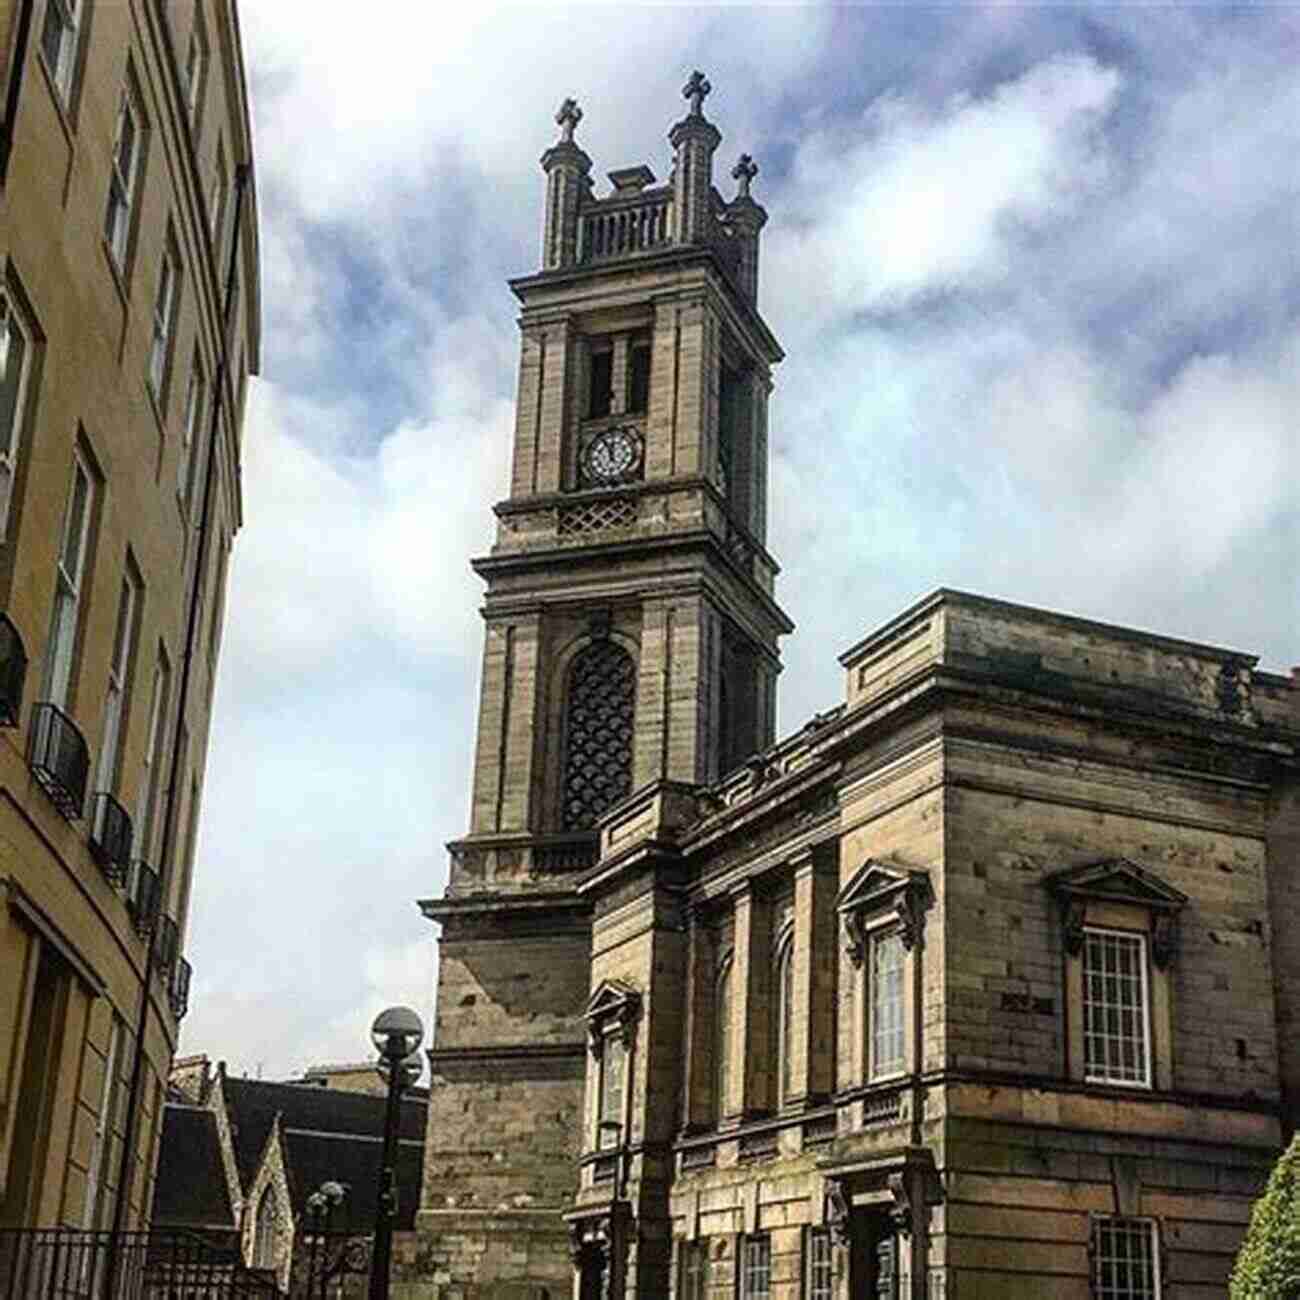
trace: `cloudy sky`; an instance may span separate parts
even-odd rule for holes
[[[447,840],[465,832],[479,649],[479,587],[466,562],[489,544],[490,504],[503,495],[516,363],[516,307],[505,278],[537,269],[543,180],[538,164],[562,96],[578,97],[595,174],[644,161],[665,178],[683,81],[698,66],[713,82],[707,113],[723,132],[720,177],[743,149],[761,164],[755,193],[771,213],[763,244],[761,309],[788,352],[774,393],[770,547],[785,566],[778,590],[798,629],[786,643],[780,730],[838,699],[837,652],[936,585],[949,585],[1256,653],[1274,671],[1300,661],[1300,452],[1300,7],[1273,5],[711,7],[390,5],[382,22],[357,24],[354,6],[244,0],[263,248],[264,374],[251,390],[244,463],[246,522],[234,559],[191,924],[196,987],[182,1045],[269,1077],[363,1054],[373,1012],[396,1001],[432,1016],[436,932],[414,905],[444,887]]]

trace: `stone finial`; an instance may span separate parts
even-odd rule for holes
[[[690,116],[695,117],[703,117],[703,101],[711,91],[712,86],[701,71],[695,69],[682,91],[684,97],[691,101]]]
[[[555,117],[555,122],[562,128],[561,142],[573,144],[575,130],[583,115],[582,111],[575,99],[569,97],[564,99]]]
[[[758,173],[759,168],[748,153],[742,153],[731,173],[732,177],[738,182],[737,198],[749,198],[751,183]]]

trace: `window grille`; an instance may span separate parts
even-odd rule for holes
[[[1099,1217],[1093,1221],[1092,1247],[1093,1265],[1093,1289],[1096,1300],[1156,1300],[1160,1292],[1159,1263],[1155,1222],[1151,1220]]]
[[[771,1248],[770,1237],[766,1234],[746,1237],[743,1243],[741,1300],[768,1300],[771,1293]]]
[[[897,1073],[904,1069],[903,971],[904,952],[900,935],[896,931],[874,938],[871,948],[870,983],[870,1011],[871,1077],[877,1078]]]
[[[1146,939],[1143,935],[1088,928],[1084,933],[1083,962],[1083,998],[1085,1077],[1090,1081],[1147,1086],[1150,1081],[1148,1032]]]
[[[562,817],[565,830],[590,829],[604,812],[631,791],[633,722],[635,702],[635,665],[631,654],[610,640],[592,642],[577,655],[569,671],[566,716],[566,750],[563,785]]]
[[[560,536],[577,535],[632,526],[637,520],[636,500],[629,497],[616,497],[562,508],[559,513],[557,529]]]
[[[833,1254],[830,1233],[824,1229],[815,1229],[809,1232],[807,1273],[808,1281],[808,1300],[833,1300],[834,1284]]]

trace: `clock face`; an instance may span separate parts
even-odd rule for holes
[[[626,479],[638,468],[641,457],[641,440],[636,430],[629,427],[618,427],[601,432],[587,444],[582,456],[582,465],[586,479],[591,482],[601,484],[617,482]]]

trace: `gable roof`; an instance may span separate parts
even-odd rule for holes
[[[222,1083],[241,1186],[249,1187],[272,1129],[276,1115],[280,1114],[282,1128],[329,1134],[349,1134],[382,1137],[386,1103],[385,1097],[298,1083],[278,1083],[226,1077]],[[400,1105],[399,1138],[423,1141],[427,1100],[404,1098]]]
[[[220,1149],[216,1118],[211,1110],[190,1105],[168,1103],[164,1108],[162,1129],[151,1219],[154,1224],[224,1229],[234,1231],[237,1227],[229,1198]]]

